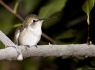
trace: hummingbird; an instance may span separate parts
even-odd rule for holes
[[[36,46],[37,48],[37,44],[40,40],[42,33],[42,29],[41,29],[43,21],[45,20],[45,18],[43,19],[39,18],[37,15],[33,14],[29,15],[25,18],[25,19],[22,25],[16,29],[14,39],[14,43],[17,45],[24,45],[29,47],[32,46]]]

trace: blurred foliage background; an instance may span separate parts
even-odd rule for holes
[[[86,21],[87,17],[85,13],[83,12],[82,7],[82,6],[85,1],[86,0],[3,0],[3,2],[7,4],[10,8],[14,10],[15,7],[18,3],[18,6],[16,10],[17,13],[24,18],[28,15],[31,14],[35,14],[39,16],[41,18],[54,17],[56,16],[57,18],[49,20],[44,21],[42,28],[43,32],[49,36],[49,37],[53,38],[56,43],[59,44],[79,44],[86,43],[87,41],[87,23]],[[82,57],[76,58],[78,57],[69,57],[65,56],[61,57],[56,57],[50,56],[52,57],[35,57],[27,58],[22,61],[8,61],[6,60],[0,61],[0,70],[82,70],[95,69],[95,59],[94,57],[90,57],[86,58]],[[0,30],[2,30],[12,41],[13,39],[15,30],[18,26],[22,24],[22,22],[8,10],[1,5],[0,6]],[[90,39],[94,45],[95,42],[95,36],[94,32],[95,28],[95,7],[94,7],[91,12],[90,15]],[[50,42],[49,41],[42,37],[39,43],[37,44],[46,45]],[[1,42],[0,44],[0,48],[4,48],[4,46]]]

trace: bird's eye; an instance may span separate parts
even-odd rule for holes
[[[33,22],[36,22],[36,20],[33,20]]]

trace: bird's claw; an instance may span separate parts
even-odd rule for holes
[[[25,45],[26,49],[28,48],[26,47],[30,48],[32,46],[28,45]],[[37,45],[33,45],[37,48],[38,48]]]

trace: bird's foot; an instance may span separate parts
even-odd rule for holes
[[[32,46],[28,45],[24,45],[29,48]]]
[[[30,46],[30,45],[24,45],[26,50],[31,47]]]
[[[30,48],[32,46],[28,45],[25,45],[26,49]],[[38,48],[37,45],[32,45],[35,46],[37,48]]]
[[[36,44],[35,46],[37,48],[38,48]]]

